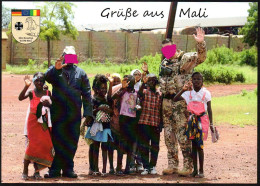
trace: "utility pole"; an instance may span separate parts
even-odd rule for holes
[[[171,2],[169,13],[168,18],[167,26],[165,35],[165,39],[167,38],[172,39],[172,36],[174,25],[176,15],[177,5],[178,2]],[[162,59],[163,61],[164,57],[162,54]]]
[[[176,14],[177,6],[178,2],[171,2],[169,14],[168,19],[166,32],[165,36],[165,40],[167,38],[172,39],[172,36],[174,25]]]

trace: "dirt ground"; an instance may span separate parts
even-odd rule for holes
[[[211,143],[211,135],[205,143],[205,149],[204,147],[205,157],[204,170],[205,178],[188,178],[180,177],[176,174],[170,175],[162,175],[162,170],[167,167],[167,151],[164,140],[163,133],[161,133],[160,150],[157,165],[158,175],[152,175],[142,176],[138,173],[119,177],[114,175],[110,175],[106,177],[97,177],[88,175],[88,146],[81,137],[78,145],[78,149],[74,159],[75,165],[75,172],[80,176],[76,179],[69,178],[49,179],[45,179],[38,181],[31,179],[26,183],[257,183],[257,126],[246,126],[242,128],[223,123],[217,127],[220,134],[220,140],[216,143]],[[2,74],[2,81],[2,143],[1,182],[8,183],[25,183],[21,178],[21,174],[23,169],[23,160],[25,148],[25,140],[23,133],[25,118],[29,100],[19,101],[17,97],[24,86],[23,75],[12,75]],[[255,89],[257,85],[217,85],[213,86],[207,87],[214,97],[240,93],[242,89],[251,90]],[[179,150],[180,169],[183,161],[181,152]],[[29,175],[33,175],[33,165],[31,164],[29,168]],[[102,169],[101,153],[99,161],[99,169]],[[47,169],[41,171],[41,175],[47,174]],[[114,166],[116,166],[116,154],[114,160]],[[125,155],[124,162],[125,164]]]

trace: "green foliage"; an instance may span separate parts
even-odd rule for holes
[[[48,68],[48,61],[44,61],[43,64],[43,68]]]
[[[43,21],[42,22],[41,30],[40,32],[40,36],[39,34],[40,39],[47,41],[54,40],[58,40],[60,39],[60,35],[61,31],[60,31],[58,26],[53,22],[51,21],[45,20]]]
[[[162,55],[157,53],[153,56],[152,55],[144,56],[138,60],[137,64],[141,65],[140,66],[144,63],[142,62],[147,62],[147,63],[149,66],[149,72],[154,74],[159,75],[159,67],[161,62],[162,56]],[[141,70],[141,67],[140,68]]]
[[[7,7],[5,7],[2,3],[2,29],[4,28],[8,28],[8,26],[11,22],[11,9]]]
[[[199,72],[202,73],[204,80],[204,81],[209,82],[214,82],[215,80],[215,75],[213,69],[214,68],[205,68],[201,67],[201,68],[198,67],[194,70]]]
[[[208,51],[208,55],[211,54],[217,57],[207,58],[205,62],[197,66],[194,70],[202,73],[204,77],[204,83],[223,83],[227,84],[234,83],[246,83],[248,84],[257,83],[257,67],[248,66],[248,63],[241,62],[243,58],[245,51],[249,51],[250,56],[255,55],[257,61],[257,52],[255,47],[245,50],[241,52],[235,52],[225,47],[221,47],[218,49],[216,48]],[[157,54],[153,56],[151,55],[145,56],[132,62],[128,62],[117,64],[112,62],[107,59],[103,62],[88,60],[79,63],[78,66],[84,70],[88,75],[92,76],[98,73],[102,74],[111,73],[118,73],[122,76],[129,74],[134,69],[141,69],[142,63],[147,61],[149,72],[159,76],[159,66],[161,62],[162,54]],[[39,68],[19,67],[19,69],[14,66],[8,65],[6,71],[9,72],[21,74],[32,73],[38,71],[46,71],[47,67],[47,61],[44,61],[42,65]],[[233,56],[229,64],[224,63],[227,58],[220,54],[223,50],[228,55]],[[250,57],[245,57],[246,59]],[[54,64],[54,61],[51,62]],[[252,61],[250,64],[252,65]],[[236,62],[233,61],[236,60]]]
[[[243,74],[244,73],[239,72],[241,73],[237,72],[235,75],[234,80],[236,82],[241,82],[241,83],[245,82],[246,79],[245,78]]]
[[[233,69],[222,66],[221,67],[216,69],[215,78],[217,82],[222,83],[229,84],[234,81],[234,76],[236,72],[235,73]]]
[[[255,67],[259,66],[258,65],[257,53],[257,49],[255,46],[247,50],[243,50],[240,54],[240,65],[249,65]]]
[[[243,42],[249,44],[249,46],[254,46],[252,45],[258,46],[258,11],[258,2],[251,2],[253,3],[249,3],[250,9],[248,10],[249,16],[247,17],[247,21],[245,25],[238,33],[244,35]]]
[[[241,91],[241,96],[246,96],[248,92],[244,89]]]
[[[28,65],[29,69],[34,69],[35,68],[36,60],[28,59]]]
[[[75,40],[78,35],[78,33],[76,27],[72,25],[72,20],[74,17],[74,12],[72,11],[72,7],[75,6],[73,3],[67,2],[46,2],[42,7],[38,7],[41,9],[41,25],[40,38],[43,40],[58,40],[60,36],[61,33],[71,36]]]
[[[220,47],[218,47],[218,46],[208,51],[207,52],[207,60],[206,58],[205,63],[212,64],[231,64],[235,63],[234,58],[234,54],[233,49],[229,49],[224,45]]]
[[[201,64],[194,69],[194,71],[197,71],[203,74],[204,80],[206,82],[210,83],[217,82],[222,83],[229,84],[233,82],[245,82],[245,78],[244,74],[237,70],[232,66],[222,65],[217,64],[213,66],[212,66],[205,64]]]
[[[40,68],[47,69],[48,67],[48,61],[43,61],[42,66],[41,64]],[[55,63],[55,61],[53,60],[51,60],[51,65],[54,65]]]
[[[255,67],[257,66],[257,49],[256,47],[252,47],[249,49],[243,49],[243,51],[241,52],[234,52],[232,48],[230,49],[223,45],[224,46],[214,48],[208,51],[207,52],[207,57],[204,63],[207,64],[213,65],[218,64],[239,65],[249,65]]]
[[[32,75],[36,73],[37,72],[44,72],[48,69],[46,67],[45,69],[40,67],[38,68],[34,65],[30,66],[26,65],[12,65],[6,64],[6,69],[2,70],[3,73],[20,74],[27,75],[25,74],[30,74]]]
[[[74,18],[74,14],[72,10],[72,6],[76,6],[72,3],[68,2],[61,2],[55,1],[57,2],[47,2],[42,6],[38,6],[41,10],[41,21],[40,34],[39,36],[41,40],[47,41],[48,45],[48,66],[50,66],[50,57],[51,59],[50,52],[50,41],[53,40],[59,40],[60,38],[61,33],[65,35],[67,35],[71,37],[75,40],[79,34],[76,28],[72,23],[72,19]]]

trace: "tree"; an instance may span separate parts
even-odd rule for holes
[[[249,3],[250,9],[248,10],[249,16],[247,17],[247,21],[244,27],[240,30],[239,34],[245,35],[244,36],[243,41],[244,43],[248,43],[250,47],[251,46],[256,45],[257,47],[258,39],[258,2],[252,2],[254,3]]]
[[[2,28],[8,28],[8,26],[11,21],[11,9],[4,6],[2,6]]]
[[[60,38],[61,33],[65,35],[67,35],[71,37],[75,40],[78,36],[78,32],[76,28],[70,21],[74,18],[74,14],[71,7],[76,6],[72,3],[68,2],[46,2],[45,5],[39,7],[41,11],[41,21],[40,34],[39,36],[41,40],[47,41],[48,59],[48,65],[49,67],[51,63],[50,46],[50,41],[53,40],[59,40]]]

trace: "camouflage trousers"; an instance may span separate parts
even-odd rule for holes
[[[187,169],[192,169],[193,165],[192,166],[191,149],[191,141],[187,139],[187,138],[184,133],[185,133],[185,128],[187,124],[188,120],[188,114],[186,102],[184,100],[176,102],[173,102],[172,99],[165,99],[164,97],[163,102],[163,115],[164,133],[165,141],[168,151],[168,168],[178,168],[179,163],[178,154],[178,142],[183,155],[183,167]]]

